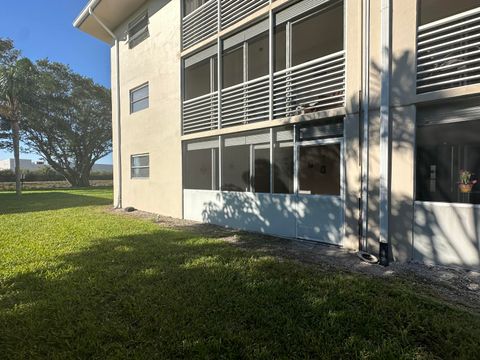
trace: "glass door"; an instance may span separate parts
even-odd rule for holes
[[[343,168],[342,139],[326,139],[322,140],[305,141],[297,143],[297,149],[296,153],[297,159],[296,175],[298,212],[297,231],[297,237],[329,243],[337,245],[341,245],[344,218],[343,213]]]

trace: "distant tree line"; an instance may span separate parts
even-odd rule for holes
[[[13,150],[15,161],[15,177],[17,194],[21,194],[20,150],[39,154],[52,169],[75,187],[87,187],[91,178],[92,167],[97,161],[111,152],[111,109],[110,90],[97,84],[93,80],[75,73],[66,65],[45,59],[33,62],[21,55],[11,40],[0,38],[0,148]]]

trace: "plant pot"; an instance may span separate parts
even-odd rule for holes
[[[475,184],[459,184],[459,189],[461,193],[469,193],[471,192],[474,185]]]

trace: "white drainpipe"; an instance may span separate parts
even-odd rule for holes
[[[116,115],[117,137],[116,141],[117,145],[117,167],[118,187],[117,192],[118,196],[114,204],[115,208],[122,208],[122,168],[121,145],[121,119],[120,92],[120,69],[119,58],[120,60],[119,51],[119,40],[117,36],[95,15],[93,11],[92,6],[89,6],[88,11],[89,13],[98,23],[112,38],[115,42],[116,66]]]
[[[363,251],[368,251],[368,205],[369,175],[369,109],[370,103],[369,99],[370,71],[370,0],[364,0],[363,5],[363,30],[364,34],[363,51],[363,92],[362,90],[363,97],[362,101],[363,115],[363,130],[362,161],[362,210],[362,225],[362,241],[361,246]]]
[[[379,211],[380,229],[380,263],[386,266],[389,262],[389,228],[390,198],[389,194],[390,172],[390,89],[391,61],[390,57],[391,51],[391,0],[382,0],[381,7],[381,77],[380,122],[380,207]]]

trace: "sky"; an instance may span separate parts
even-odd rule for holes
[[[74,20],[89,0],[22,0],[10,1],[2,0],[0,10],[0,37],[13,39],[16,48],[21,51],[22,55],[34,60],[47,58],[52,61],[68,64],[75,72],[91,78],[96,82],[110,88],[110,68],[109,45],[98,40],[89,35],[74,28],[72,24]],[[22,154],[21,158],[37,160],[40,158],[37,154]],[[11,153],[0,150],[0,159],[5,159],[13,157]],[[110,155],[98,162],[100,163],[111,164],[112,160]]]

